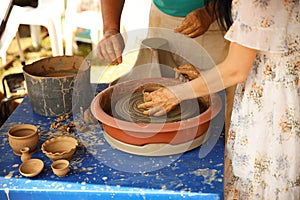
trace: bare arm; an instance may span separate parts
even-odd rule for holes
[[[121,16],[125,0],[101,0],[101,9],[103,21],[103,33],[105,34],[106,32],[114,30],[119,32],[120,30],[120,26]]]
[[[122,52],[124,48],[125,44],[124,43],[123,38],[120,33],[120,26],[121,16],[125,0],[101,0],[101,5],[103,25],[103,38],[98,44],[97,53],[99,58],[104,61],[113,64],[120,64],[122,61]]]
[[[157,115],[157,116],[162,114],[161,110],[165,110],[168,111],[182,101],[185,100],[208,95],[223,90],[223,89],[244,81],[246,79],[254,61],[257,51],[243,46],[236,43],[231,43],[230,45],[229,52],[225,60],[211,69],[206,71],[202,71],[199,77],[191,81],[185,83],[155,91],[150,94],[153,98],[149,101],[139,106],[141,108],[148,108],[148,110],[144,112],[146,114]],[[193,92],[185,92],[187,91],[191,91],[191,88]]]
[[[213,68],[209,70],[201,72],[201,76],[198,78],[184,84],[172,88],[176,93],[180,100],[188,99],[207,95],[211,93],[215,93],[238,83],[245,81],[251,68],[255,58],[257,50],[251,49],[235,43],[230,44],[229,52],[225,60],[221,63],[217,65]],[[185,91],[181,87],[190,87],[194,90],[194,94],[185,94],[181,91]]]

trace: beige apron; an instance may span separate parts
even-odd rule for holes
[[[215,64],[222,62],[225,58],[228,52],[229,42],[224,39],[224,32],[221,31],[216,21],[212,23],[208,31],[205,34],[193,39],[197,42],[204,48],[213,60]],[[173,29],[172,30],[180,25],[184,19],[184,17],[176,17],[168,15],[162,12],[152,3],[150,11],[149,23],[149,27],[158,27],[162,28]],[[226,134],[225,135],[225,139],[227,139],[227,135],[229,127],[232,109],[233,100],[235,88],[235,86],[226,89],[226,113],[225,130]],[[154,36],[153,34],[149,36]]]

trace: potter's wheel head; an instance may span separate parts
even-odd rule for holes
[[[203,112],[207,109],[207,105],[203,102],[197,100],[199,99],[194,99],[182,102],[181,104],[177,106],[165,115],[157,117],[147,115],[143,114],[144,109],[139,109],[138,106],[139,104],[144,103],[144,98],[143,91],[151,92],[152,85],[145,85],[140,89],[138,89],[132,93],[129,93],[117,99],[117,100],[114,104],[112,111],[112,115],[120,120],[124,120],[129,122],[138,123],[168,123],[177,122],[182,120],[186,120],[190,118],[196,117],[199,113]],[[156,87],[163,87],[158,84]]]

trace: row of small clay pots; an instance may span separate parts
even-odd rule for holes
[[[43,170],[44,166],[44,164],[42,160],[38,159],[32,159],[32,156],[30,152],[30,148],[29,147],[25,147],[20,150],[21,154],[21,161],[23,162],[20,167],[19,170],[21,174],[27,177],[32,177],[37,175]],[[57,160],[52,163],[51,166],[53,173],[60,177],[64,177],[69,171],[69,161],[65,159],[59,159],[61,160]]]
[[[22,175],[29,177],[35,176],[40,173],[43,169],[44,165],[43,161],[39,159],[31,159],[31,156],[37,149],[39,141],[38,127],[34,125],[30,124],[19,124],[9,129],[8,134],[9,145],[11,146],[15,155],[21,156],[22,164],[19,170]],[[75,138],[68,136],[60,136],[47,140],[42,146],[42,150],[45,155],[49,157],[54,163],[50,166],[55,174],[61,177],[66,175],[69,170],[69,161],[73,155],[79,142]],[[48,152],[47,148],[51,148]],[[69,148],[65,148],[67,145]],[[58,155],[56,152],[60,152]],[[65,145],[60,145],[63,143]],[[54,149],[57,151],[53,151]],[[59,141],[59,143],[56,142]]]

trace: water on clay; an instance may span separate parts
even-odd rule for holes
[[[205,103],[197,99],[194,99],[181,102],[181,104],[177,106],[167,114],[167,116],[164,115],[159,117],[150,116],[143,114],[144,109],[138,109],[138,105],[144,102],[143,97],[143,93],[141,91],[126,95],[122,97],[112,105],[112,116],[118,119],[136,123],[168,123],[180,121],[195,117],[199,115],[205,111],[208,107]]]

